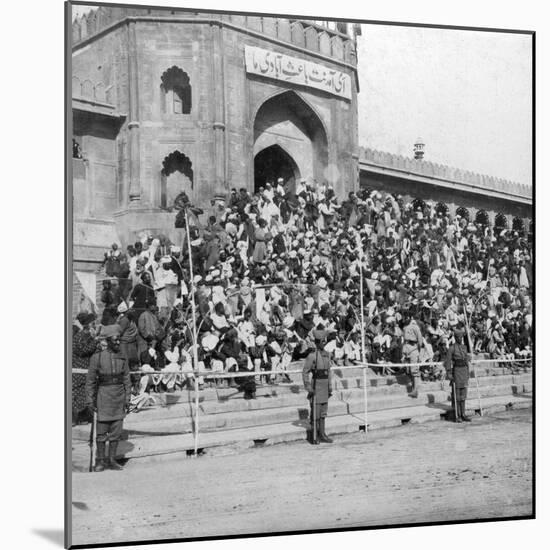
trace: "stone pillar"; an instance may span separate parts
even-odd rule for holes
[[[141,198],[140,163],[140,134],[139,111],[138,78],[138,69],[135,22],[131,21],[128,25],[128,70],[129,92],[129,111],[128,132],[129,130],[130,176],[129,195],[130,207],[139,205]]]
[[[213,49],[212,62],[212,88],[214,99],[214,120],[212,126],[214,134],[215,190],[216,193],[226,193],[225,128],[225,90],[223,40],[223,28],[214,21],[211,26],[212,32],[212,45]]]
[[[448,212],[450,220],[454,220],[456,216],[457,205],[455,203],[451,203],[447,202],[446,204],[448,208]]]
[[[358,192],[360,189],[360,180],[359,157],[358,153],[351,153],[352,165],[352,169],[351,173],[353,180],[349,186],[349,189],[345,186],[343,195],[346,196],[348,192],[353,190],[354,192]]]
[[[496,213],[494,210],[489,210],[491,211],[487,211],[489,223],[490,228],[494,227],[495,223]]]
[[[94,189],[93,170],[93,166],[89,158],[83,158],[83,162],[85,170],[86,194],[86,198],[85,205],[83,211],[84,217],[92,217],[94,209],[93,206]]]

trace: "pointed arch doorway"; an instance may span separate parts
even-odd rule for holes
[[[264,187],[267,182],[271,183],[275,186],[279,177],[284,179],[285,187],[293,189],[295,184],[301,178],[299,169],[293,158],[279,145],[275,144],[264,149],[257,154],[254,159],[254,192],[258,191],[260,187]]]
[[[287,190],[294,191],[296,182],[300,178],[309,179],[313,178],[320,182],[327,180],[328,156],[328,143],[326,127],[321,117],[308,102],[295,91],[287,90],[265,99],[256,112],[254,119],[254,141],[253,148],[254,170],[254,185],[255,191],[267,181],[275,183],[280,176],[284,179]],[[337,181],[329,181],[331,185]]]

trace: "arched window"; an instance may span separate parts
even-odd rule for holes
[[[507,219],[505,215],[501,213],[498,213],[495,218],[495,228],[500,229],[505,229],[508,227],[508,223]]]
[[[512,225],[513,230],[518,232],[519,233],[523,233],[525,228],[524,220],[518,217],[514,217]]]
[[[188,74],[178,67],[174,66],[163,73],[161,80],[161,104],[163,113],[182,114],[188,114],[191,112],[192,100],[192,91]]]
[[[73,137],[72,140],[72,152],[73,150],[72,157],[75,159],[83,159],[81,145],[78,140]]]
[[[370,196],[373,191],[373,189],[368,187],[361,187],[360,191],[357,193],[358,197],[362,200],[365,200],[370,197]]]
[[[489,224],[489,218],[488,213],[484,210],[480,210],[476,213],[475,222],[484,226],[490,225]]]
[[[426,204],[422,199],[416,198],[412,203],[413,209],[416,210],[420,209],[422,212],[426,208]]]
[[[464,207],[460,206],[461,207],[458,207],[456,211],[456,215],[461,217],[469,221],[470,217],[469,211]]]
[[[447,204],[439,202],[440,203],[437,203],[435,207],[435,211],[437,215],[445,216],[448,215],[449,211]]]

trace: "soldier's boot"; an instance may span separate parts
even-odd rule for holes
[[[94,472],[101,472],[105,470],[105,442],[101,441],[96,441],[96,462],[94,468]]]
[[[328,443],[332,443],[333,441],[332,439],[327,436],[325,429],[325,417],[322,417],[319,422],[320,441],[323,442]]]
[[[419,379],[420,377],[416,375],[415,374],[412,378],[412,390],[410,394],[408,395],[412,398],[418,398]]]
[[[466,415],[465,400],[461,400],[460,403],[460,418],[465,422],[471,422],[471,418],[467,416]]]
[[[457,409],[453,409],[453,413],[454,421],[457,423],[461,423],[462,421],[461,415],[460,412],[460,404],[457,404]]]
[[[116,456],[118,445],[118,441],[110,441],[109,445],[109,449],[108,464],[109,468],[113,470],[123,470],[123,467],[116,462]]]
[[[319,429],[319,422],[316,420],[314,420],[315,423],[315,427],[313,423],[312,422],[311,433],[311,444],[316,445],[318,445],[320,436]]]

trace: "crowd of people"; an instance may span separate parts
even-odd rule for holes
[[[184,192],[175,199],[176,226],[181,228],[182,241],[174,244],[164,235],[143,234],[123,251],[115,243],[105,255],[101,318],[84,311],[75,320],[73,342],[73,367],[84,367],[101,342],[101,327],[117,324],[121,327],[121,349],[132,370],[148,371],[134,377],[136,399],[152,391],[170,391],[195,383],[192,358],[197,355],[199,370],[217,373],[256,371],[258,376],[222,380],[198,378],[197,384],[237,385],[247,398],[254,398],[256,382],[272,383],[289,381],[285,373],[291,362],[305,358],[312,344],[311,333],[315,328],[327,331],[326,349],[336,364],[353,364],[363,361],[361,326],[364,322],[365,359],[382,374],[395,370],[390,366],[407,360],[403,331],[405,322],[414,318],[420,333],[419,356],[420,362],[441,362],[453,341],[455,328],[466,328],[472,352],[485,353],[493,359],[521,359],[531,355],[532,317],[532,241],[522,228],[491,227],[486,219],[477,223],[466,215],[451,216],[444,206],[418,200],[406,202],[399,195],[363,189],[340,202],[331,186],[302,180],[290,192],[281,179],[254,192],[232,189],[229,197],[215,196],[206,212],[192,206]],[[444,376],[444,369],[430,366],[421,370],[424,380]],[[197,350],[193,348],[193,317],[191,292],[196,306]],[[78,415],[78,382],[73,380],[73,412]]]

